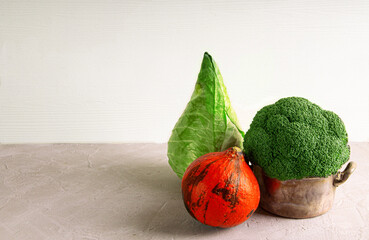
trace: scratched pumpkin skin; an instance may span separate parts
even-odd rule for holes
[[[221,152],[217,152],[206,154],[193,161],[186,170],[182,182],[182,193],[185,206],[189,213],[196,219],[204,224],[216,227],[226,228],[235,226],[247,220],[254,212],[258,206],[260,199],[260,192],[257,180],[249,166],[245,161],[241,149],[234,147]]]

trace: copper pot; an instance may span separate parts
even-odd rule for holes
[[[354,171],[356,167],[356,162],[350,162],[343,172],[338,172],[326,178],[313,177],[296,180],[291,180],[281,181],[277,179],[266,176],[261,167],[254,165],[253,170],[259,184],[261,195],[260,206],[267,211],[280,216],[292,218],[309,218],[321,215],[327,212],[332,207],[336,188],[347,180]]]

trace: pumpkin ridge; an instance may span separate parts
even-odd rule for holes
[[[206,164],[197,177],[196,174],[199,170],[201,165],[198,165],[193,168],[188,177],[190,178],[188,179],[194,179],[194,183],[187,185],[192,188],[191,189],[189,192],[189,198],[185,198],[187,199],[191,199],[193,195],[193,191],[194,187],[198,185],[207,175],[209,170],[208,169],[213,163],[219,160],[219,158],[216,158],[216,159]],[[189,206],[188,209],[186,204],[185,204],[187,209],[196,220],[195,214],[193,213],[192,206]],[[199,208],[201,205],[199,201],[200,201],[201,196],[199,196],[199,198],[196,203],[196,204]],[[185,197],[184,194],[185,194],[182,190],[182,194],[184,198]]]
[[[254,213],[254,209],[253,209],[248,213],[247,217],[249,217]]]
[[[204,213],[203,217],[204,219],[204,223],[206,223],[206,215],[208,207],[209,201],[207,201],[205,205]]]
[[[232,209],[235,208],[236,204],[239,202],[238,197],[238,192],[240,180],[241,174],[244,174],[241,172],[239,158],[237,158],[235,162],[235,168],[237,172],[236,185],[235,189],[236,189],[234,194],[233,195],[231,199],[231,207]]]

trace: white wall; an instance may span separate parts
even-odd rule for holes
[[[164,1],[72,0],[37,1],[27,0],[0,0],[0,143],[38,142],[166,142],[176,121],[184,109],[191,95],[197,76],[204,51],[208,51],[218,63],[234,107],[244,129],[247,130],[256,111],[264,105],[286,96],[303,96],[323,107],[334,111],[344,120],[351,141],[369,141],[369,1],[341,0],[311,1],[227,1],[223,0],[195,1]]]

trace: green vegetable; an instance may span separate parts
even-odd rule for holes
[[[205,53],[203,59],[200,72],[190,101],[174,128],[168,143],[168,152],[169,164],[177,175],[182,178],[185,171],[192,161],[205,154],[212,152],[218,152],[234,146],[242,147],[244,133],[241,129],[236,115],[231,106],[219,69],[215,62],[209,54]]]
[[[348,145],[348,137],[342,120],[333,112],[324,110],[306,99],[298,97],[290,97],[281,99],[274,104],[266,106],[257,112],[244,139],[244,150],[247,157],[252,163],[260,166],[269,177],[276,178],[280,180],[297,179],[308,177],[326,177],[337,172],[344,163],[349,159],[350,149]]]

